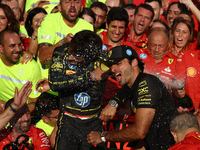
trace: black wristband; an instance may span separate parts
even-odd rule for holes
[[[10,109],[15,113],[17,110],[13,108],[11,104],[10,105]]]

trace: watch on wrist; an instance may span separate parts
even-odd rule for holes
[[[110,100],[109,103],[110,105],[114,107],[118,107],[118,103],[114,100]]]
[[[109,131],[105,131],[101,133],[101,139],[104,143],[106,141],[105,137],[108,132]]]

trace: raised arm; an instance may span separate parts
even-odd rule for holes
[[[6,126],[6,125],[12,118],[15,114],[15,110],[16,111],[22,107],[26,102],[28,97],[32,90],[31,91],[32,84],[31,82],[27,82],[21,89],[19,93],[17,88],[15,88],[14,102],[4,111],[0,114],[0,129],[1,129]]]
[[[191,0],[179,0],[181,4],[182,3],[185,4],[187,6],[188,10],[189,10],[193,13],[196,18],[197,18],[198,22],[200,22],[200,11],[199,10],[194,4]]]

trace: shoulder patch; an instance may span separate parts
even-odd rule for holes
[[[105,51],[108,49],[106,45],[104,43],[102,46],[102,50]]]
[[[141,53],[140,56],[140,58],[145,59],[147,58],[147,55],[143,53]]]

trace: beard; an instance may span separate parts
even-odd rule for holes
[[[79,9],[79,11],[77,13],[75,18],[71,19],[69,16],[69,14],[67,14],[67,13],[61,6],[61,13],[64,19],[70,22],[71,22],[71,23],[76,21],[81,11],[81,9]]]
[[[26,133],[30,128],[31,120],[27,121],[22,121],[16,124],[14,128],[17,132],[22,133]],[[27,126],[22,126],[22,123],[25,123],[23,122],[27,122]]]

